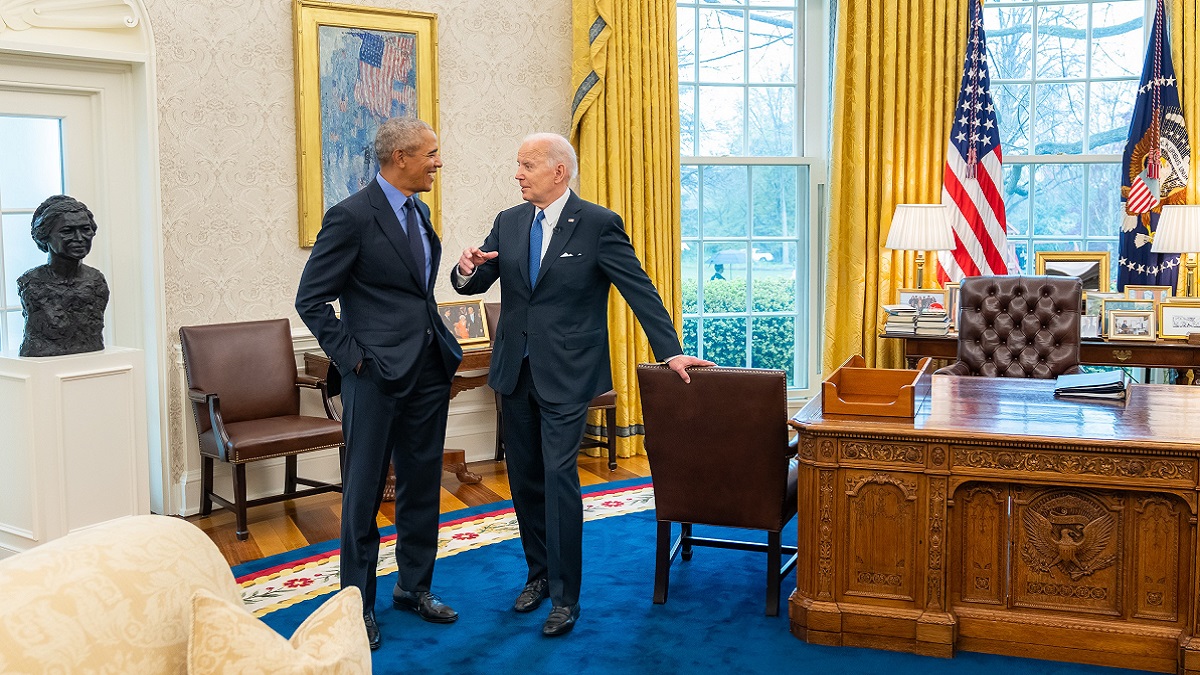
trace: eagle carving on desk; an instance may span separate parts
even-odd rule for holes
[[[1115,517],[1105,512],[1094,519],[1077,512],[1072,513],[1062,506],[1056,506],[1044,514],[1032,508],[1026,509],[1024,515],[1025,544],[1022,548],[1022,557],[1031,568],[1047,574],[1056,566],[1075,581],[1115,564],[1116,554],[1101,557],[1108,547],[1115,527]]]

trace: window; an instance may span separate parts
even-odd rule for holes
[[[16,283],[17,278],[27,270],[46,263],[47,254],[39,250],[30,236],[31,217],[35,209],[47,196],[64,193],[61,123],[57,118],[0,115],[0,137],[3,150],[0,154],[0,277],[4,278],[0,291],[0,350],[16,351],[22,339],[24,324]]]
[[[682,278],[685,350],[723,365],[777,368],[787,371],[789,387],[802,390],[812,388],[819,359],[817,283],[816,188],[823,179],[820,161],[804,155],[806,104],[823,111],[819,102],[805,102],[803,73],[806,13],[798,0],[682,0],[677,4],[680,87],[682,178]],[[824,87],[814,87],[815,99],[823,97]]]
[[[1145,0],[1023,0],[991,0],[984,5],[985,28],[1004,159],[1004,196],[1009,240],[1025,273],[1033,273],[1036,250],[1109,250],[1112,263],[1111,278],[1116,279],[1118,237],[1123,216],[1120,163],[1133,111],[1146,45],[1145,18],[1152,15]]]

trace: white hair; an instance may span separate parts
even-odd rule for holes
[[[525,137],[522,144],[533,143],[545,143],[547,153],[547,161],[552,167],[561,164],[565,166],[568,172],[567,181],[573,180],[578,172],[578,162],[574,148],[566,138],[558,134],[552,133],[534,133]]]

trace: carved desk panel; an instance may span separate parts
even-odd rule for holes
[[[800,436],[799,549],[796,590],[790,601],[791,632],[810,642],[883,648],[949,657],[961,649],[1200,675],[1200,642],[1191,643],[1198,630],[1197,499],[1200,446],[1200,389],[1135,384],[1126,402],[1055,399],[1051,381],[934,377],[931,396],[913,419],[823,415],[819,396],[791,419]]]

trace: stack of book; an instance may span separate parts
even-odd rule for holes
[[[1124,370],[1113,370],[1113,371],[1064,375],[1059,376],[1056,381],[1055,396],[1068,397],[1114,399],[1124,399],[1126,395],[1127,383]]]
[[[916,331],[915,324],[919,313],[916,308],[906,304],[883,305],[886,315],[884,327],[884,334],[915,335]]]
[[[939,308],[930,308],[920,313],[915,324],[915,335],[922,336],[942,336],[948,334],[949,330],[949,318],[945,309]]]

